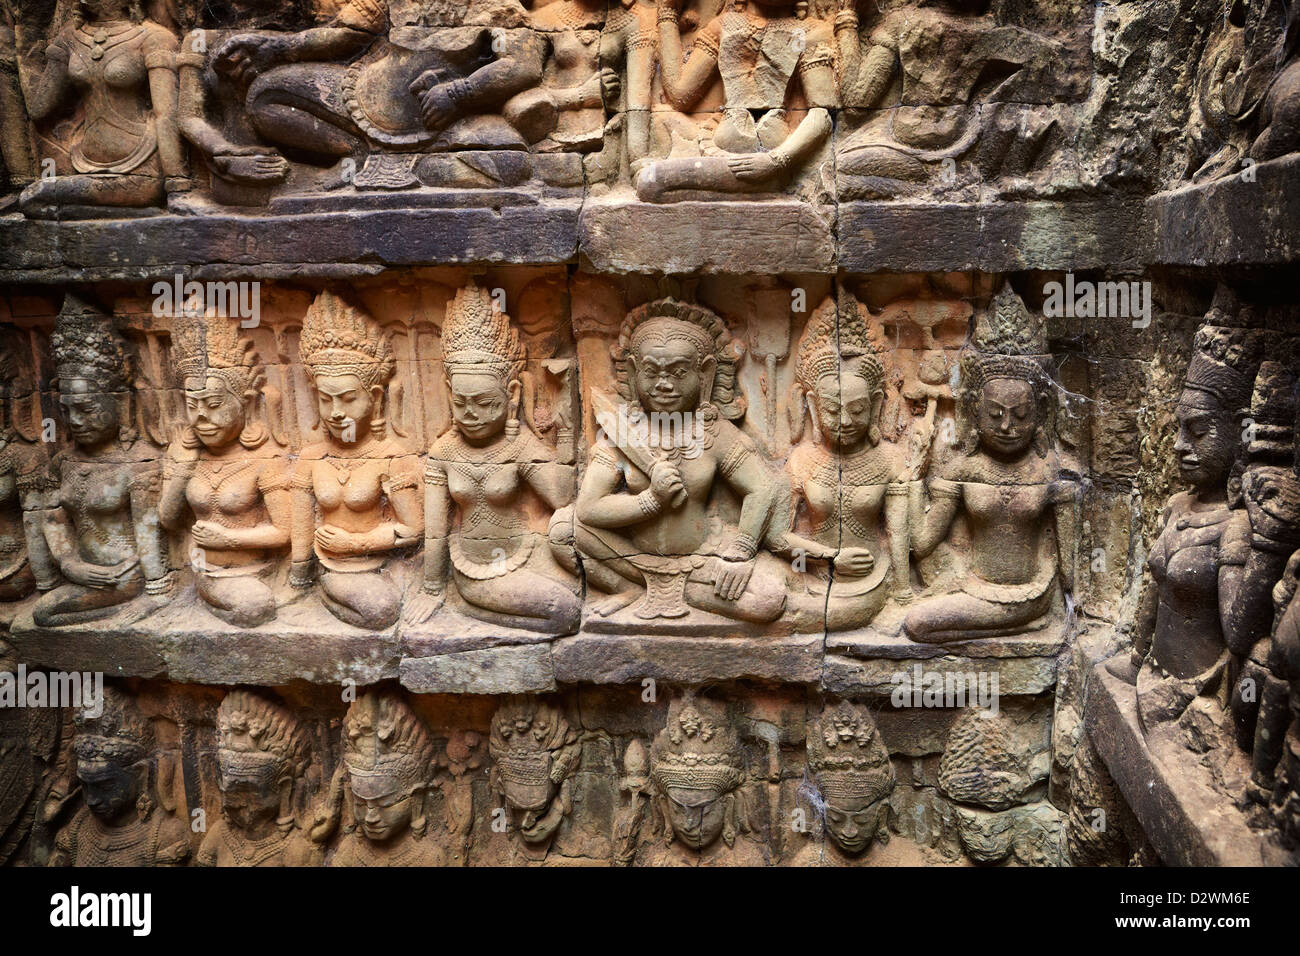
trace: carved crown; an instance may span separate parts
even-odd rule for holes
[[[489,291],[473,284],[459,290],[448,305],[442,331],[442,348],[448,372],[473,370],[490,372],[506,383],[518,378],[524,372],[526,352],[507,314],[496,307]]]
[[[155,737],[151,724],[130,696],[113,687],[104,687],[101,713],[94,717],[87,716],[84,711],[78,711],[73,719],[77,729],[73,747],[77,757],[82,760],[102,760],[128,766],[147,758],[154,748]]]
[[[114,328],[111,316],[70,292],[65,297],[51,340],[51,349],[54,356],[57,377],[64,381],[80,379],[97,384],[102,391],[115,392],[127,390],[130,377],[124,342]]]
[[[244,392],[258,388],[264,379],[254,344],[239,334],[236,320],[210,313],[202,316],[178,315],[174,322],[172,333],[176,367],[183,379],[200,378],[215,375],[223,380],[232,393],[242,396]]]
[[[866,380],[871,391],[882,387],[884,370],[870,337],[870,333],[856,302],[851,299],[842,307],[829,297],[811,318],[799,346],[795,369],[796,379],[806,392],[812,392],[820,379],[826,376],[839,376],[841,364]]]
[[[350,706],[343,723],[343,756],[351,775],[363,777],[393,777],[410,789],[429,778],[436,759],[435,745],[425,725],[407,703],[398,694],[371,692],[365,694]]]
[[[987,382],[1000,378],[1011,378],[1029,382],[1039,391],[1048,385],[1046,366],[1050,362],[1045,321],[1042,315],[1032,313],[1008,283],[1004,283],[985,310],[977,314],[975,327],[963,358],[963,376],[970,391],[979,392]]]
[[[299,348],[301,360],[312,379],[318,374],[356,374],[368,388],[388,382],[395,369],[395,360],[389,337],[368,314],[327,289],[313,301],[304,318]]]
[[[1198,330],[1195,337],[1194,353],[1186,373],[1185,387],[1212,395],[1228,412],[1239,413],[1245,411],[1249,402],[1255,377],[1261,360],[1262,334],[1256,330],[1232,328],[1216,324],[1214,320],[1224,317],[1218,309],[1213,309],[1206,317],[1207,321]]]
[[[670,704],[667,724],[654,741],[651,748],[651,779],[671,797],[686,792],[715,799],[733,790],[744,781],[745,759],[737,735],[720,709],[708,702],[687,696]]]
[[[527,787],[540,787],[549,783],[558,783],[576,768],[576,755],[564,752],[577,743],[577,736],[562,713],[552,705],[532,697],[516,696],[507,699],[498,709],[492,720],[488,750],[504,782]]]
[[[308,734],[291,711],[255,692],[239,689],[229,693],[219,706],[217,718],[219,761],[223,774],[231,777],[260,781],[277,778],[285,774],[296,777],[304,772],[310,760],[311,746]]]
[[[895,773],[870,711],[867,707],[845,701],[834,705],[828,705],[810,726],[808,737],[808,767],[825,799],[833,805],[848,798],[874,800],[886,795],[895,785]]]

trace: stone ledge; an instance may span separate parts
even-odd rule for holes
[[[924,674],[997,674],[999,695],[1036,695],[1048,691],[1056,684],[1057,655],[1016,657],[993,655],[976,657],[953,653],[953,649],[945,649],[941,656],[863,659],[829,652],[825,658],[822,686],[825,690],[844,696],[889,696],[899,684],[893,676],[900,673],[912,674],[915,666],[921,666]]]
[[[543,642],[454,652],[432,656],[403,658],[399,666],[399,675],[402,686],[416,693],[503,694],[548,692],[556,689],[556,679],[551,647]]]
[[[822,673],[822,634],[758,637],[698,637],[667,635],[640,636],[584,633],[559,639],[554,644],[555,678],[565,684],[589,683],[600,684],[637,682],[646,678],[688,684],[737,679],[760,679],[817,685]]]
[[[1101,663],[1090,672],[1085,707],[1085,725],[1093,742],[1150,843],[1166,865],[1216,866],[1253,866],[1295,863],[1285,851],[1271,843],[1267,836],[1248,827],[1245,816],[1231,797],[1216,789],[1210,773],[1190,750],[1156,756],[1149,750],[1138,720],[1136,689],[1106,671]]]
[[[1158,194],[1147,200],[1148,219],[1152,235],[1151,262],[1171,266],[1241,266],[1289,264],[1300,259],[1300,242],[1294,225],[1300,220],[1300,155],[1293,155],[1258,164],[1253,169],[1255,182],[1244,182],[1240,174],[1204,184]]]
[[[588,200],[583,209],[579,226],[581,251],[595,271],[606,273],[827,273],[837,269],[834,235],[835,208],[831,205],[814,205],[791,198],[755,198],[732,201],[684,201],[666,204],[643,203],[631,197]]]
[[[16,214],[0,218],[0,281],[49,283],[164,279],[182,271],[188,278],[270,279],[305,275],[352,276],[377,273],[386,268],[477,262],[540,264],[569,262],[576,256],[580,199],[563,199],[525,206],[384,209],[312,214],[232,215],[225,211],[201,216],[158,215],[126,220],[29,221]]]
[[[1136,199],[1087,197],[1057,201],[1037,200],[976,203],[851,201],[838,204],[838,265],[846,272],[976,270],[993,273],[1026,270],[1077,270],[1103,268],[1113,271],[1139,271],[1147,256],[1143,205]]]

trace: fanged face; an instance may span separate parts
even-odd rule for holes
[[[96,448],[117,436],[119,425],[119,409],[117,397],[98,390],[94,383],[79,379],[60,382],[60,402],[74,442],[85,448]]]
[[[1178,430],[1174,448],[1183,480],[1201,492],[1219,492],[1226,488],[1227,479],[1236,455],[1238,436],[1232,418],[1211,395],[1196,389],[1185,389],[1180,397],[1176,412]]]
[[[1033,388],[1029,382],[1017,379],[995,379],[985,384],[979,397],[976,414],[976,427],[980,443],[986,452],[1001,458],[1017,458],[1030,447],[1039,424],[1038,411]]]
[[[458,429],[465,438],[472,443],[491,440],[503,432],[509,413],[509,395],[497,377],[486,373],[458,373],[451,375],[450,382],[453,418]]]
[[[354,374],[322,375],[316,376],[315,387],[319,416],[333,438],[340,443],[349,444],[356,442],[367,432],[377,397],[374,390],[366,388],[360,377]]]
[[[103,761],[78,761],[78,777],[82,786],[83,798],[87,808],[95,817],[107,823],[115,822],[133,810],[140,795],[140,775],[135,768],[123,766],[115,762]]]
[[[687,846],[696,850],[704,849],[714,843],[723,832],[726,819],[726,802],[720,794],[700,805],[688,805],[681,803],[669,796],[667,801],[669,817],[674,834]]]
[[[214,450],[227,447],[237,440],[244,426],[244,408],[241,399],[229,391],[222,379],[211,375],[205,380],[186,380],[186,410],[188,422],[204,446]]]
[[[816,409],[821,429],[833,444],[843,450],[850,450],[858,447],[869,437],[874,403],[866,381],[859,375],[849,374],[842,377],[828,375],[821,378],[817,384],[816,397]]]
[[[688,339],[672,339],[664,342],[651,339],[639,345],[632,357],[632,382],[641,406],[648,412],[681,413],[697,410],[701,402],[704,380],[701,357],[695,345]]]
[[[414,802],[411,793],[404,789],[397,780],[386,777],[381,785],[375,786],[376,781],[370,781],[363,794],[357,792],[358,788],[354,779],[351,795],[354,818],[360,825],[363,833],[368,840],[379,843],[391,840],[405,832],[410,825]]]
[[[235,828],[246,831],[254,831],[272,822],[278,815],[280,804],[279,794],[276,788],[245,780],[230,780],[223,773],[220,784],[223,814]]]
[[[825,828],[837,845],[849,855],[855,855],[864,851],[874,838],[878,827],[882,808],[880,802],[868,802],[864,799],[847,801],[841,806],[827,804],[825,810]]]

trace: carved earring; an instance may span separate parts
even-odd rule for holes
[[[513,441],[518,437],[520,430],[519,416],[520,397],[522,385],[517,379],[509,387],[508,415],[505,425],[505,432],[507,439]]]
[[[288,778],[281,782],[280,811],[275,824],[282,834],[286,834],[293,829],[295,822],[292,806],[293,780]]]
[[[419,788],[413,796],[418,810],[418,815],[413,815],[410,824],[413,835],[418,840],[425,836],[428,824],[427,805],[428,793],[424,788]]]
[[[374,415],[371,420],[371,430],[374,435],[379,438],[384,437],[386,430],[386,421],[383,410],[384,396],[381,388],[378,398],[376,398],[374,408]]]

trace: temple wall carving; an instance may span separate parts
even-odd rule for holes
[[[364,0],[0,2],[0,773],[0,862],[18,865],[314,866],[621,865],[783,866],[1293,862],[1300,833],[1297,750],[1300,310],[1293,286],[1300,144],[1295,37],[1277,26],[1283,3],[1102,6],[1075,3],[648,0]],[[59,674],[106,677],[99,706],[15,703]]]

